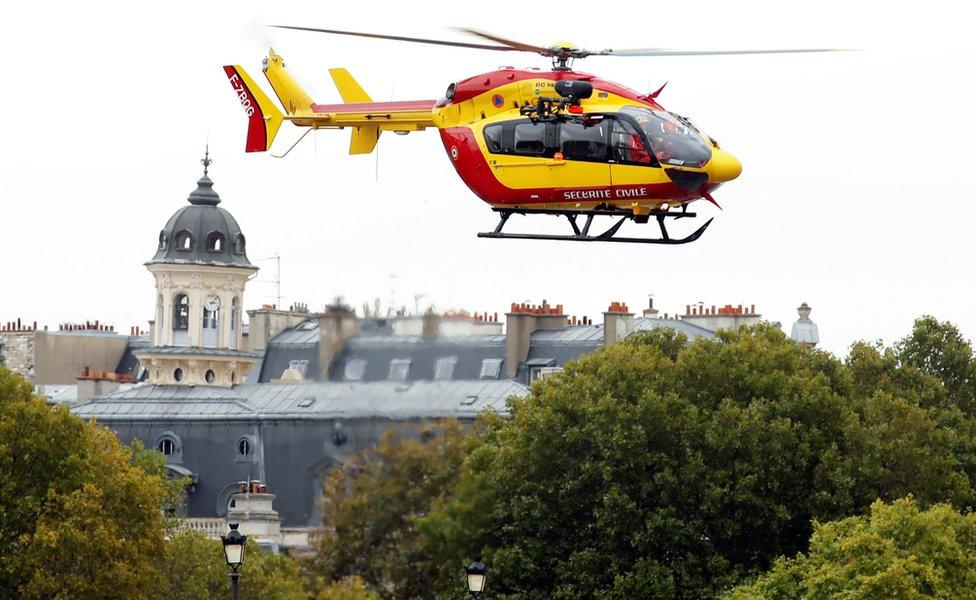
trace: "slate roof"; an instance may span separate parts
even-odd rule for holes
[[[157,251],[148,264],[160,263],[199,264],[256,268],[251,265],[246,254],[245,239],[235,218],[226,210],[217,206],[221,201],[206,170],[197,183],[197,187],[188,198],[189,205],[181,208],[173,214],[161,231]],[[219,235],[223,238],[220,250],[207,250],[207,240],[210,235]],[[181,232],[188,232],[191,237],[190,249],[181,248],[177,238]],[[205,159],[204,165],[209,166],[209,159]]]
[[[329,382],[310,384],[247,384],[226,388],[206,386],[140,385],[92,399],[71,409],[77,416],[109,422],[159,420],[210,421],[221,420],[316,420],[343,418],[378,418],[398,419],[449,417],[470,418],[488,410],[508,415],[506,400],[511,396],[528,395],[527,387],[511,380],[489,381],[464,381],[388,382]]]
[[[410,360],[406,381],[429,381],[434,379],[437,360],[443,358],[456,358],[451,380],[479,379],[483,361],[490,359],[505,361],[506,353],[506,337],[501,334],[482,334],[424,340],[421,336],[391,335],[386,327],[369,327],[368,332],[350,340],[332,363],[327,379],[321,372],[318,361],[319,326],[317,319],[310,319],[280,333],[269,342],[260,370],[259,382],[269,382],[280,377],[283,371],[294,365],[303,365],[306,380],[346,381],[347,365],[354,362],[365,363],[361,381],[385,381],[389,379],[391,362],[395,360]],[[602,324],[570,326],[556,331],[537,331],[533,333],[526,363],[520,366],[516,380],[527,381],[526,366],[562,365],[603,346],[604,328]],[[634,331],[648,330],[654,327],[667,327],[686,334],[689,338],[714,337],[714,332],[693,324],[678,320],[637,317],[634,321]],[[502,364],[498,377],[505,378],[505,368]]]
[[[519,368],[516,378],[521,381],[528,381],[527,368],[537,366],[563,366],[567,361],[579,359],[582,355],[595,351],[604,346],[604,325],[601,323],[595,324],[570,326],[561,330],[537,331],[530,336],[530,347],[526,361]],[[638,317],[634,321],[634,331],[650,330],[655,327],[665,327],[684,333],[691,339],[698,337],[714,338],[714,332],[692,324],[678,320]]]

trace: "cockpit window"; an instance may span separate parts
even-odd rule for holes
[[[620,111],[634,118],[645,134],[655,156],[660,163],[669,165],[699,167],[703,166],[711,157],[711,152],[698,131],[689,123],[666,112],[634,107],[625,107]]]
[[[645,143],[634,125],[628,121],[621,119],[614,119],[611,134],[611,153],[614,160],[619,163],[641,165],[658,166],[657,162],[645,147]]]

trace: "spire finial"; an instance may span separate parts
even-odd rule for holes
[[[207,143],[205,153],[205,158],[201,160],[201,163],[204,167],[204,176],[208,176],[208,168],[212,162],[209,158],[209,143]]]

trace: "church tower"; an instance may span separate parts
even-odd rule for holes
[[[243,382],[245,375],[258,358],[255,354],[242,351],[243,296],[246,283],[258,270],[247,258],[245,237],[233,216],[218,205],[221,201],[208,174],[211,162],[208,151],[202,162],[204,170],[195,190],[188,197],[189,204],[173,214],[159,234],[157,252],[145,266],[154,275],[156,284],[156,312],[150,338],[150,347],[136,355],[149,373],[149,382],[157,384],[230,386]]]

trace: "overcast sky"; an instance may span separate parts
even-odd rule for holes
[[[5,59],[0,154],[0,322],[19,318],[44,324],[99,319],[125,331],[153,315],[153,280],[142,264],[154,254],[159,230],[195,186],[203,147],[209,138],[216,189],[247,235],[249,258],[263,269],[245,296],[248,307],[274,301],[273,262],[259,260],[280,253],[283,303],[301,301],[316,309],[338,294],[357,306],[377,298],[413,306],[415,294],[426,294],[420,305],[504,312],[512,301],[563,303],[569,313],[597,318],[613,299],[641,309],[652,292],[661,311],[682,311],[687,303],[755,304],[764,316],[789,328],[802,301],[810,303],[825,348],[843,354],[854,339],[898,339],[918,315],[929,313],[957,323],[968,337],[975,336],[973,257],[974,197],[973,14],[965,2],[862,2],[815,2],[573,3],[381,4],[291,3],[280,11],[255,2],[79,3],[16,3],[4,9],[0,41]],[[530,54],[499,53],[266,30],[261,22],[464,39],[447,26],[476,27],[542,46],[565,38],[584,48],[664,47],[686,49],[813,47],[858,48],[860,52],[756,57],[590,58],[576,67],[642,91],[668,83],[661,104],[689,117],[743,162],[743,175],[716,193],[724,212],[704,204],[696,209],[717,219],[699,242],[675,247],[477,239],[476,232],[494,228],[495,215],[458,180],[435,131],[382,138],[377,156],[347,156],[348,132],[323,131],[308,136],[286,159],[243,152],[247,120],[219,67],[239,63],[265,84],[259,65],[270,43],[317,102],[340,101],[326,69],[346,66],[376,100],[437,98],[450,82],[506,65],[547,67],[547,60]],[[303,131],[285,124],[275,144],[283,152]]]

